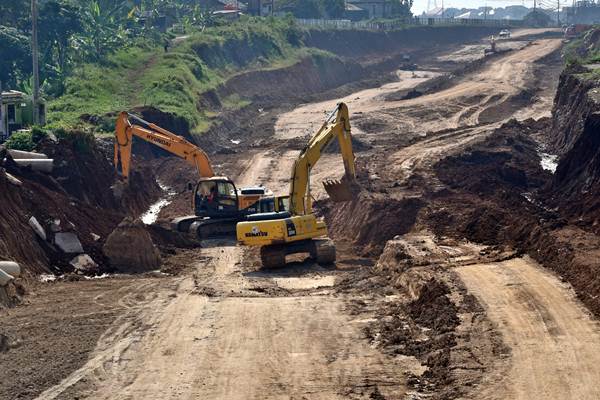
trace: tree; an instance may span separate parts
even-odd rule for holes
[[[0,25],[7,26],[19,29],[29,29],[30,13],[30,0],[2,0],[0,3]]]
[[[70,70],[69,60],[70,61],[71,40],[75,34],[83,32],[83,25],[80,9],[64,2],[60,0],[51,0],[41,6],[39,24],[40,40],[40,44],[42,56],[42,74],[52,79],[56,84],[56,94],[61,94],[63,90],[64,79]]]
[[[294,8],[293,14],[297,17],[300,18],[310,19],[315,18],[321,18],[324,11],[323,4],[321,0],[296,0],[293,6]]]
[[[93,0],[89,2],[88,7],[83,9],[84,30],[82,35],[79,39],[79,45],[89,58],[95,61],[101,61],[108,52],[114,49],[124,42],[124,32],[121,26],[116,22],[116,17],[122,15],[124,4],[122,3],[113,4],[111,9],[111,2],[107,0]]]
[[[413,17],[411,10],[413,5],[413,0],[392,0],[391,5],[391,13],[393,17],[398,18],[409,19]]]
[[[543,11],[537,10],[533,10],[523,18],[524,23],[529,26],[544,27],[549,26],[553,22],[551,17]]]
[[[323,0],[324,9],[327,14],[329,18],[335,19],[343,17],[345,10],[345,0]]]
[[[28,76],[31,72],[31,63],[29,38],[14,28],[0,26],[0,54],[10,55],[7,57],[0,57],[0,79],[3,83],[3,87],[16,87],[18,82],[24,75]]]
[[[413,5],[413,0],[391,0],[391,13],[394,18],[409,19],[413,17],[411,10]]]

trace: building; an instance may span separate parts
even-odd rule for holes
[[[268,16],[273,15],[274,9],[274,0],[248,0],[247,10],[249,14],[257,16]]]
[[[368,11],[357,6],[353,4],[347,2],[345,6],[345,10],[344,17],[349,20],[353,21],[357,21],[364,20],[369,18],[369,13]]]
[[[33,104],[31,98],[25,94],[18,91],[10,90],[2,93],[2,103],[0,106],[2,110],[2,121],[0,121],[0,139],[4,140],[17,130],[31,126],[33,123]],[[40,125],[45,125],[46,114],[45,103],[41,100],[39,106]]]
[[[392,6],[391,2],[388,0],[347,0],[347,4],[348,3],[359,8],[368,12],[368,16],[370,19],[377,18],[387,18],[391,16]]]
[[[572,24],[596,24],[600,23],[600,3],[595,1],[588,0],[578,1],[571,7],[563,7],[563,13],[566,19],[565,23]]]

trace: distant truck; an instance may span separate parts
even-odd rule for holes
[[[510,30],[506,29],[503,30],[499,32],[499,38],[509,38],[511,37],[511,33]]]

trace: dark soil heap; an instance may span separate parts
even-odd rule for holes
[[[159,268],[161,264],[161,258],[158,249],[154,246],[150,234],[139,220],[134,220],[126,217],[108,237],[103,247],[103,251],[105,255],[109,260],[111,266],[121,272],[142,272],[155,270]]]
[[[42,141],[36,150],[44,153],[54,160],[55,169],[50,175],[17,166],[8,155],[4,166],[7,172],[21,181],[22,185],[18,186],[10,183],[4,172],[0,173],[0,228],[0,259],[21,263],[26,278],[34,274],[53,272],[58,274],[74,271],[70,263],[75,254],[65,254],[53,243],[55,232],[70,232],[75,234],[81,243],[84,251],[100,266],[100,273],[108,269],[107,261],[102,252],[102,246],[107,237],[127,214],[138,215],[162,194],[152,173],[133,172],[131,179],[131,184],[121,199],[115,199],[111,187],[117,178],[111,162],[112,142],[95,141],[94,137],[81,132],[71,132],[56,142],[49,139]],[[36,235],[28,222],[34,216],[46,233],[46,240]]]

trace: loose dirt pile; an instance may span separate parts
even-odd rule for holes
[[[116,177],[109,157],[113,146],[80,132],[72,132],[56,143],[49,139],[39,144],[39,149],[54,159],[55,169],[50,175],[19,167],[8,156],[4,167],[8,173],[20,180],[21,185],[11,184],[4,173],[0,173],[0,200],[4,206],[0,208],[0,259],[17,261],[22,265],[26,277],[36,274],[51,272],[59,274],[75,271],[71,263],[74,257],[82,252],[90,256],[99,267],[95,272],[101,272],[108,267],[106,259],[101,250],[105,240],[112,231],[128,213],[136,215],[145,210],[162,192],[151,173],[137,171],[132,175],[131,184],[120,200],[114,197],[111,189]],[[74,253],[68,251],[58,243],[65,239],[79,250]],[[42,230],[36,234],[30,225],[33,217]]]
[[[483,309],[473,297],[469,295],[449,267],[447,253],[428,235],[409,234],[400,239],[389,240],[373,271],[355,272],[349,280],[340,282],[339,287],[348,290],[368,291],[373,296],[385,296],[387,300],[377,311],[377,319],[365,329],[365,337],[388,354],[416,357],[425,368],[421,374],[414,374],[407,380],[411,387],[421,395],[436,399],[450,399],[463,396],[486,375],[487,368],[501,367],[493,361],[506,350],[502,347],[501,340],[494,332]],[[357,310],[367,310],[373,307],[373,303],[358,302],[354,303]],[[457,246],[455,242],[442,243],[448,248]]]
[[[600,315],[600,286],[595,278],[600,270],[600,261],[598,249],[600,238],[593,233],[594,225],[581,220],[572,220],[569,213],[572,208],[555,205],[557,192],[553,187],[558,177],[542,169],[537,151],[539,145],[531,138],[548,137],[548,121],[528,122],[524,124],[511,122],[499,129],[487,140],[473,146],[460,155],[447,158],[435,165],[437,177],[449,188],[428,199],[429,203],[418,222],[430,227],[436,234],[468,239],[479,243],[507,245],[531,256],[545,266],[554,270],[564,279],[573,285],[579,297],[596,315]],[[585,165],[595,157],[596,147],[588,142],[589,152],[579,153],[589,155],[577,159]],[[580,163],[571,159],[571,165],[567,170],[577,173]],[[594,168],[583,169],[591,173],[587,182],[593,182]],[[574,178],[575,185],[581,182]],[[582,197],[577,197],[577,205]]]
[[[377,256],[381,253],[387,241],[398,235],[406,234],[412,229],[419,211],[426,204],[418,198],[407,198],[399,200],[392,199],[379,195],[372,195],[362,191],[354,201],[341,204],[334,204],[327,200],[318,202],[315,205],[325,217],[331,235],[335,238],[350,240],[363,256]]]
[[[108,237],[103,247],[103,253],[108,259],[111,266],[121,272],[140,272],[151,271],[159,268],[161,264],[161,259],[159,251],[152,242],[152,238],[149,233],[145,228],[142,222],[126,217]]]

